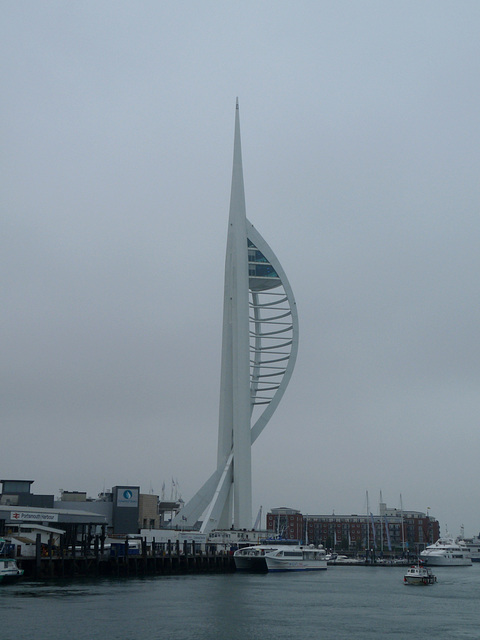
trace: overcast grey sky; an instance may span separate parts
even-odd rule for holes
[[[480,182],[480,3],[472,1],[421,1],[169,2],[140,1],[26,2],[0,3],[2,183],[1,210],[1,477],[35,479],[34,492],[58,494],[60,488],[96,493],[126,482],[157,492],[175,478],[185,499],[190,498],[216,465],[224,260],[231,176],[235,98],[239,96],[247,214],[281,261],[297,298],[301,342],[296,369],[278,410],[253,448],[254,511],[286,505],[310,513],[364,513],[367,489],[375,512],[380,489],[388,506],[420,510],[427,510],[453,533],[479,534],[480,526],[478,467],[480,444]]]

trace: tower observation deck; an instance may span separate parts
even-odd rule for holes
[[[298,318],[294,296],[286,276],[277,258],[267,243],[246,217],[241,146],[238,99],[236,106],[232,182],[226,253],[219,422],[216,470],[173,520],[173,526],[192,527],[203,515],[201,531],[207,533],[213,529],[225,528],[252,529],[251,446],[261,433],[277,407],[289,382],[295,363],[298,347]]]

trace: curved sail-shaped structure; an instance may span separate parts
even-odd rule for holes
[[[251,368],[250,377],[252,414],[256,406],[263,406],[263,411],[256,418],[251,429],[251,442],[253,443],[266,425],[281,399],[290,379],[295,364],[298,348],[298,319],[296,306],[293,294],[287,278],[278,260],[268,245],[252,225],[247,223],[250,303],[250,340]]]
[[[251,446],[263,430],[278,405],[290,379],[295,363],[298,347],[298,318],[294,296],[286,276],[277,258],[267,243],[246,217],[238,104],[237,100],[232,181],[225,273],[224,310],[217,468],[204,485],[175,518],[172,525],[193,526],[204,513],[201,531],[208,532],[215,528],[227,528],[250,529],[252,520],[251,459]]]

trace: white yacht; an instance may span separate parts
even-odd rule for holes
[[[317,548],[312,545],[299,545],[291,547],[281,547],[271,552],[265,554],[265,561],[269,571],[300,571],[323,570],[327,570],[327,562],[325,549],[321,546]]]
[[[462,540],[454,540],[453,537],[448,536],[438,539],[434,544],[428,546],[425,550],[420,553],[420,561],[429,566],[468,566],[472,564],[471,556],[468,548]]]

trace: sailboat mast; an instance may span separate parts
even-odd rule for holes
[[[383,505],[382,492],[380,489],[380,501],[379,506],[380,526],[380,545],[382,556],[383,554],[383,519],[382,515]]]
[[[371,548],[370,547],[370,538],[369,531],[370,527],[369,520],[369,506],[368,491],[366,491],[366,507],[367,515],[366,519],[367,529],[367,549]]]
[[[404,528],[403,511],[403,507],[402,494],[400,494],[400,499],[401,519],[401,523],[402,543],[402,548],[403,554],[405,551],[405,543]]]

